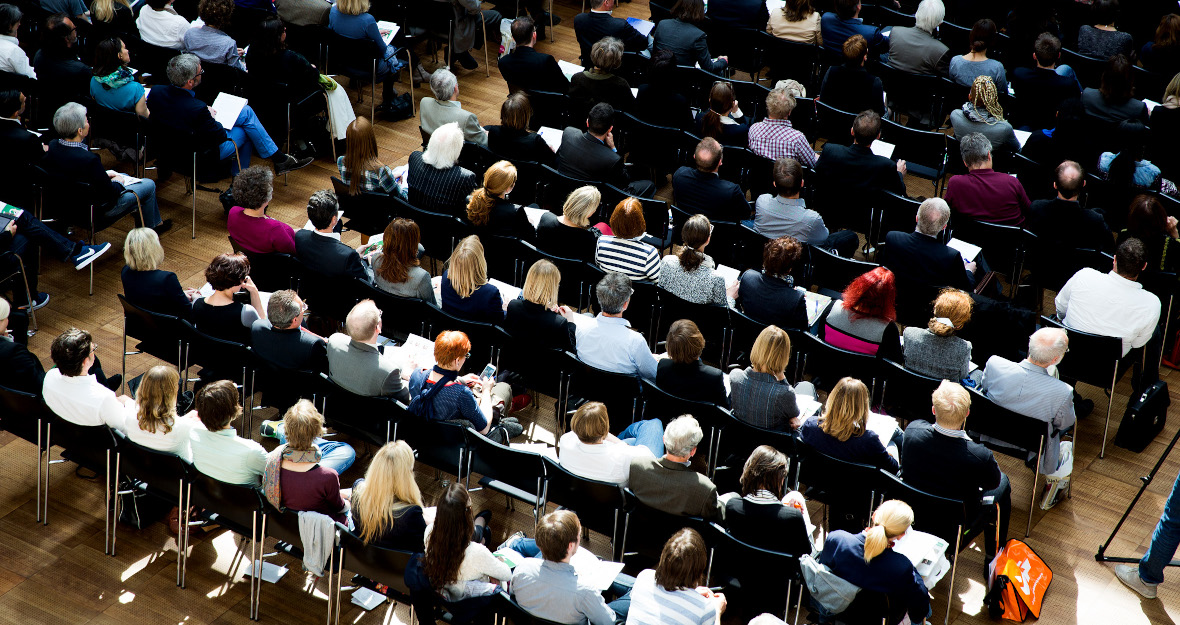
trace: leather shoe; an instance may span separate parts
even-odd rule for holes
[[[167,219],[152,228],[157,234],[157,235],[161,235],[169,231],[172,227],[173,223],[171,219]]]

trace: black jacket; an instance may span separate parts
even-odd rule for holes
[[[162,124],[176,130],[191,131],[197,135],[198,148],[203,149],[219,145],[227,139],[226,129],[212,117],[207,105],[188,90],[170,85],[155,85],[147,96],[150,104],[152,122]]]
[[[546,348],[552,348],[575,352],[576,346],[575,325],[560,315],[533,302],[518,298],[509,302],[502,326],[507,332],[515,338],[528,341],[530,345]]]
[[[978,502],[980,490],[991,490],[999,486],[1002,474],[992,453],[981,443],[937,433],[930,422],[916,419],[906,427],[902,445],[901,462],[902,476],[905,482],[928,493],[940,496]]]
[[[766,3],[760,0],[712,0],[708,7],[707,17],[711,20],[736,28],[747,28],[765,31],[769,21],[769,14]]]
[[[130,303],[149,311],[176,316],[186,320],[191,315],[192,305],[179,282],[175,273],[161,270],[135,271],[125,265],[120,274],[125,296]]]
[[[1010,78],[1012,88],[1016,96],[1022,124],[1035,130],[1056,127],[1056,115],[1062,102],[1070,98],[1077,97],[1080,93],[1077,81],[1071,78],[1059,75],[1054,70],[1032,67],[1018,67],[1013,69]]]
[[[894,231],[886,234],[886,245],[883,251],[882,264],[900,277],[915,284],[939,287],[953,287],[967,291],[972,291],[974,280],[965,267],[960,253],[934,238],[917,232],[904,233]]]
[[[100,157],[88,149],[63,145],[58,139],[49,144],[49,148],[42,163],[44,168],[49,174],[59,176],[63,179],[89,184],[95,201],[100,204],[111,202],[124,192],[124,187],[110,178],[102,164]]]
[[[43,145],[38,137],[27,130],[17,121],[0,119],[0,184],[9,195],[4,201],[18,206],[31,208],[36,199],[32,194],[31,186],[27,184],[30,174],[30,166],[40,163],[45,153]]]
[[[725,518],[727,529],[732,536],[746,543],[769,550],[796,555],[810,554],[813,550],[802,513],[799,509],[789,505],[752,503],[739,496],[734,496],[726,502]]]
[[[1024,225],[1030,231],[1037,235],[1042,244],[1048,243],[1058,249],[1093,249],[1109,252],[1114,252],[1114,245],[1110,230],[1101,215],[1092,210],[1083,208],[1078,202],[1054,198],[1039,200],[1032,203]]]
[[[858,112],[871,109],[881,115],[885,115],[885,108],[882,82],[880,78],[869,73],[863,67],[851,68],[844,65],[838,65],[830,67],[824,77],[820,91],[820,101],[839,110],[847,112]]]
[[[705,364],[699,360],[692,363],[677,363],[668,358],[659,360],[657,366],[656,385],[661,389],[677,397],[690,400],[706,402],[728,407],[729,399],[726,393],[723,379],[724,375],[720,369]]]
[[[604,37],[610,36],[622,40],[625,51],[638,52],[648,49],[648,38],[636,30],[622,18],[618,18],[606,13],[587,12],[576,15],[574,19],[575,34],[580,50],[581,58],[584,66],[588,67],[592,66],[590,55],[591,47]]]
[[[540,135],[522,130],[516,130],[503,126],[485,126],[488,133],[488,149],[496,155],[505,159],[515,162],[523,160],[553,166],[556,162],[556,155]]]
[[[750,207],[740,186],[730,181],[722,179],[715,173],[706,173],[694,168],[682,166],[674,173],[672,181],[674,197],[677,206],[691,213],[701,213],[712,221],[737,222],[750,218]]]
[[[686,131],[694,131],[695,119],[687,97],[678,91],[674,84],[660,83],[648,83],[639,86],[636,98],[634,114],[638,118],[649,123],[661,126],[677,128]]]
[[[828,143],[824,148],[815,166],[817,199],[822,199],[819,206],[839,207],[845,215],[856,207],[870,206],[875,202],[880,191],[891,191],[902,196],[906,196],[906,188],[894,162],[887,158],[873,154],[869,148],[858,145],[845,146]],[[828,225],[834,227],[842,221],[839,215],[832,215],[838,219],[828,221]]]
[[[354,277],[367,281],[371,281],[370,275],[356,250],[341,242],[310,230],[296,230],[294,236],[296,251],[296,256],[303,265],[325,276],[336,278]]]
[[[565,77],[553,56],[539,52],[529,46],[517,46],[511,53],[499,59],[498,66],[502,76],[511,89],[518,88],[527,92],[540,91],[563,93],[568,91],[570,83]]]
[[[0,339],[0,384],[10,389],[41,395],[43,381],[45,373],[42,365],[37,356],[28,351],[27,346],[8,340]]]
[[[593,228],[582,229],[568,226],[559,221],[559,217],[547,211],[541,216],[536,233],[536,245],[539,250],[558,257],[592,261],[596,252],[599,231]]]
[[[523,208],[508,200],[498,199],[491,209],[488,218],[488,222],[481,226],[474,226],[475,233],[481,236],[493,235],[517,238],[522,240],[531,241],[535,238],[535,230],[529,221]]]
[[[738,299],[742,310],[746,315],[759,322],[776,325],[784,329],[806,329],[808,325],[805,296],[783,279],[775,278],[754,270],[747,270],[740,276]]]
[[[77,97],[89,97],[89,88],[93,72],[87,64],[78,59],[73,49],[62,49],[42,48],[34,55],[33,65],[38,77],[38,83],[46,93],[52,105],[59,106],[69,101],[76,101]]]
[[[561,145],[557,153],[558,173],[589,181],[611,184],[621,189],[630,183],[630,179],[625,169],[623,160],[620,155],[586,131],[582,131],[568,126],[564,131]]]
[[[266,320],[259,319],[254,322],[251,329],[251,347],[261,356],[277,363],[281,363],[285,368],[317,372],[328,372],[328,364],[326,350],[326,343],[323,339],[301,329],[276,329]]]

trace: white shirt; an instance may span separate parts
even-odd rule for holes
[[[142,40],[148,44],[179,50],[183,49],[183,43],[184,35],[190,27],[190,23],[183,17],[169,10],[159,11],[144,6],[137,19],[136,23]]]
[[[0,70],[24,75],[33,79],[37,78],[35,70],[31,67],[28,55],[19,46],[19,41],[16,37],[0,35]]]
[[[228,428],[215,432],[211,432],[203,427],[190,429],[190,441],[193,465],[203,474],[226,483],[248,485],[258,485],[266,467],[267,455],[263,447],[253,440],[238,437],[234,428]]]
[[[121,431],[126,431],[126,421],[129,416],[134,419],[133,408],[121,404],[114,392],[99,383],[94,375],[78,376],[65,376],[56,367],[46,373],[43,384],[43,397],[46,404],[54,413],[69,422],[85,426],[107,425]]]
[[[631,446],[624,443],[605,442],[601,444],[586,444],[580,441],[575,433],[571,431],[562,435],[559,440],[559,458],[561,465],[572,473],[581,477],[600,481],[627,485],[631,458],[643,456],[652,457],[650,450],[642,445]]]
[[[1157,296],[1145,290],[1139,282],[1129,280],[1112,271],[1105,274],[1091,268],[1083,268],[1072,277],[1059,292],[1055,300],[1057,315],[1067,327],[1089,333],[1122,338],[1124,356],[1133,348],[1141,347],[1149,341],[1158,323],[1161,312],[1161,304]]]
[[[191,462],[192,458],[190,443],[190,434],[193,429],[205,429],[203,424],[198,419],[195,411],[175,419],[170,431],[165,433],[160,429],[153,433],[146,432],[139,427],[138,418],[138,406],[135,412],[129,415],[126,421],[126,432],[128,439],[137,444],[156,450],[175,454],[187,461]]]

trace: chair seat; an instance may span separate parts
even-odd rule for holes
[[[540,505],[540,497],[534,494],[501,481],[488,477],[482,477],[479,481],[480,486],[487,488],[494,491],[524,502],[536,507]]]

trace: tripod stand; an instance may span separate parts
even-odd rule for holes
[[[1164,462],[1180,439],[1180,428],[1176,433],[1148,475],[1140,478],[1142,483],[1138,492],[1129,505],[1105,543],[1100,546],[1098,551],[1095,555],[1095,559],[1100,562],[1139,563],[1141,558],[1129,557],[1120,557],[1106,556],[1105,552],[1122,526],[1129,516],[1131,512],[1155,477]],[[1180,567],[1180,560],[1172,560],[1166,566]]]

